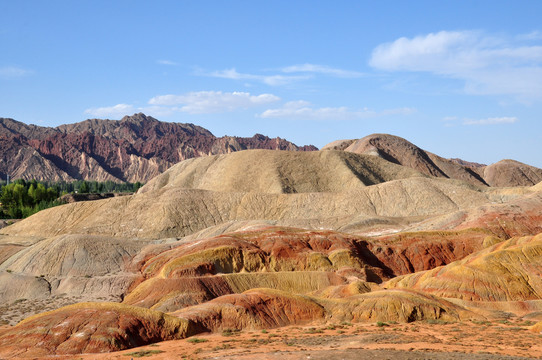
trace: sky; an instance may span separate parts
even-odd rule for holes
[[[52,127],[91,118],[114,119],[141,112],[163,121],[195,124],[206,128],[216,135],[251,136],[257,133],[287,139],[299,145],[312,144],[320,148],[333,140],[361,138],[373,133],[388,133],[402,137],[424,149],[442,156],[488,164],[509,158],[542,168],[542,1],[446,1],[321,1],[315,0],[275,1],[144,1],[98,0],[60,1],[0,0],[0,115],[26,123]]]

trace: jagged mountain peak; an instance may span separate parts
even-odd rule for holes
[[[164,171],[173,164],[189,158],[249,149],[318,150],[313,146],[299,147],[283,138],[271,139],[262,135],[246,138],[229,136],[218,138],[205,128],[188,123],[163,122],[142,113],[137,113],[118,120],[89,119],[77,123],[61,125],[55,128],[48,128],[21,123],[11,119],[0,119],[0,174],[9,174],[13,178],[37,179],[50,181],[80,179],[92,180],[137,181],[145,182]],[[20,156],[22,149],[24,154],[32,154],[33,164],[46,164],[47,171],[41,171],[39,166],[23,166],[12,160],[28,158]]]

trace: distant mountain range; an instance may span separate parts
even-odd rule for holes
[[[132,116],[125,116],[121,121],[92,119],[73,124],[62,125],[54,128],[29,125],[7,118],[0,118],[0,177],[5,180],[8,174],[13,179],[17,178],[56,181],[62,180],[69,181],[77,179],[104,181],[110,180],[114,181],[145,182],[164,171],[175,163],[190,158],[216,154],[221,154],[248,149],[273,149],[297,151],[310,151],[319,149],[311,145],[300,147],[286,140],[277,137],[273,139],[258,133],[250,138],[225,136],[217,137],[204,128],[191,124],[162,122],[141,113]]]
[[[56,181],[87,180],[127,182],[146,182],[180,161],[190,158],[228,153],[249,149],[262,149],[300,151],[317,151],[316,147],[311,145],[299,146],[278,137],[273,139],[258,133],[250,138],[229,136],[217,137],[204,128],[191,124],[163,122],[140,113],[118,120],[108,120],[92,119],[51,128],[25,124],[12,119],[0,118],[0,178],[5,179],[8,174],[13,179],[18,178]],[[423,174],[436,177],[456,179],[475,185],[498,187],[517,186],[531,186],[542,181],[542,170],[513,160],[503,160],[491,165],[480,164],[459,159],[447,159],[422,149],[402,138],[386,134],[373,134],[360,139],[335,141],[323,147],[322,150],[336,150],[377,156],[389,162],[411,168]]]

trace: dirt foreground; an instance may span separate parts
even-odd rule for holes
[[[332,360],[337,359],[460,359],[542,359],[542,335],[528,331],[533,322],[516,319],[493,321],[473,321],[449,323],[437,321],[402,324],[388,323],[351,323],[305,326],[292,326],[267,330],[241,331],[241,332],[226,330],[221,333],[200,335],[183,340],[169,341],[119,352],[104,354],[87,354],[67,357],[59,356],[49,357],[56,359],[133,359],[137,358],[162,359],[277,359],[285,360],[310,359]]]

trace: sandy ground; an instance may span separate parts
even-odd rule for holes
[[[310,360],[323,359],[327,360],[342,359],[471,359],[479,360],[514,359],[542,359],[542,334],[535,334],[528,330],[533,323],[517,319],[508,321],[445,323],[441,322],[420,322],[405,324],[388,323],[383,326],[373,323],[321,325],[307,326],[292,326],[269,330],[247,331],[225,331],[221,333],[200,335],[183,340],[169,341],[119,352],[104,354],[89,354],[65,357],[61,356],[49,357],[56,359],[123,359],[130,360],[138,358],[161,359],[253,359]]]
[[[82,302],[91,301],[95,301],[102,302],[106,301],[115,302],[119,302],[120,298],[113,296],[101,297],[91,296],[76,296],[56,295],[43,299],[19,299],[11,303],[4,304],[0,304],[0,325],[15,325],[23,319],[36,314],[57,309],[69,305]]]

